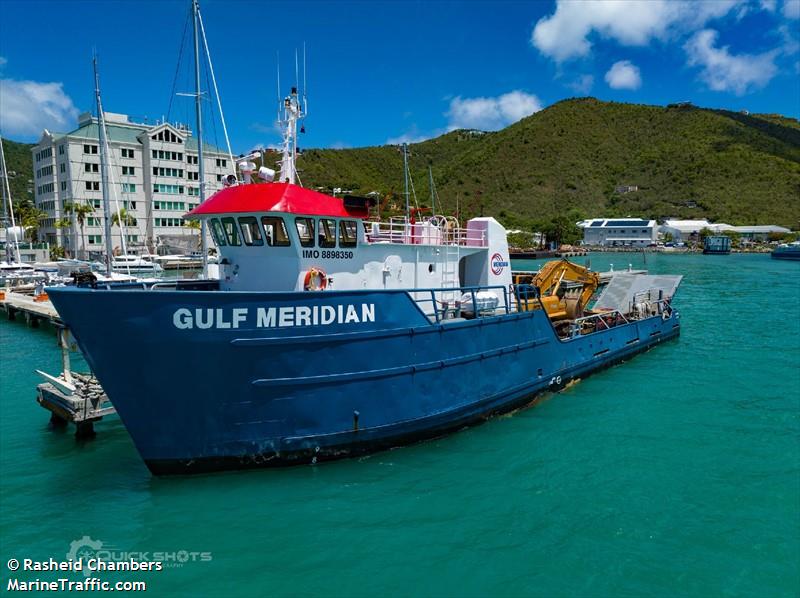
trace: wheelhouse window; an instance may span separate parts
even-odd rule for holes
[[[343,220],[339,224],[339,247],[355,247],[357,244],[357,221]]]
[[[301,246],[306,247],[314,247],[314,231],[315,227],[313,218],[299,217],[294,220]]]
[[[318,246],[324,248],[331,248],[336,247],[336,221],[332,219],[320,219],[318,223]]]
[[[235,221],[232,217],[227,217],[222,219],[222,225],[229,245],[234,246],[240,246],[241,242],[239,236],[238,228]]]
[[[259,227],[257,219],[251,216],[249,217],[239,217],[239,223],[241,228],[242,236],[245,245],[252,246],[261,246],[264,244]]]
[[[218,219],[215,218],[210,220],[210,229],[216,245],[221,247],[227,245],[222,227]]]
[[[285,224],[283,218],[277,217],[270,217],[266,216],[262,218],[262,225],[264,229],[267,245],[272,246],[289,246],[290,242]]]

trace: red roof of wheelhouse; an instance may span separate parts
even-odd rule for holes
[[[367,218],[368,209],[346,207],[341,199],[288,183],[254,183],[252,184],[241,184],[226,188],[216,193],[192,211],[186,216],[198,216],[237,213],[268,212],[280,212],[294,214],[354,218]]]

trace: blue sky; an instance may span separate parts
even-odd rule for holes
[[[276,54],[280,52],[283,93],[294,81],[294,49],[307,45],[309,114],[300,147],[353,147],[428,138],[458,127],[498,129],[564,98],[590,95],[606,100],[662,105],[687,100],[701,106],[800,115],[800,0],[717,0],[705,2],[611,0],[524,2],[264,2],[200,0],[234,153],[279,143],[274,124],[276,109]],[[0,127],[4,136],[23,142],[37,139],[43,127],[60,132],[75,126],[77,113],[93,108],[91,57],[94,48],[99,56],[105,109],[155,120],[167,114],[189,1],[0,1]],[[192,99],[173,97],[170,119],[193,122]],[[177,91],[192,90],[189,37],[179,73]],[[207,127],[208,141],[223,144],[219,121]],[[286,26],[280,13],[293,10]]]

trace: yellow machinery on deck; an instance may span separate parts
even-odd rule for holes
[[[515,275],[514,282],[517,286],[526,283],[536,288],[541,299],[541,303],[551,320],[572,319],[581,317],[587,304],[600,285],[599,275],[585,267],[571,262],[565,259],[546,262],[536,275]],[[539,309],[539,302],[535,297],[518,299],[524,309]]]

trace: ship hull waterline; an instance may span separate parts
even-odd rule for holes
[[[68,326],[151,472],[160,475],[291,465],[358,456],[435,437],[530,403],[540,392],[560,389],[571,381],[629,358],[680,334],[679,314],[675,311],[565,340],[559,339],[543,310],[487,316],[467,320],[431,322],[407,291],[345,291],[318,293],[242,293],[198,291],[143,291],[66,288],[49,290],[52,301]],[[131,362],[142,364],[140,371],[132,371]]]

